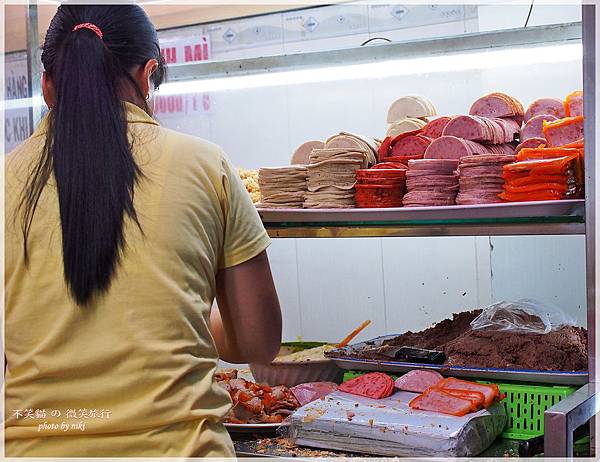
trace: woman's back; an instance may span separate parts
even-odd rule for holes
[[[77,305],[64,278],[60,212],[55,177],[51,177],[41,193],[28,234],[26,263],[20,214],[20,199],[30,174],[42,154],[49,124],[45,120],[29,140],[6,158],[6,227],[5,231],[6,345],[6,456],[147,456],[232,455],[231,446],[219,421],[229,408],[229,397],[212,380],[218,357],[209,328],[209,313],[216,291],[216,276],[219,269],[234,266],[260,254],[268,244],[268,238],[240,182],[219,148],[207,142],[159,127],[141,108],[125,102],[133,156],[142,173],[133,195],[138,224],[131,217],[124,220],[125,243],[117,269],[107,291],[94,295],[86,306]]]

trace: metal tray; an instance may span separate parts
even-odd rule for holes
[[[449,376],[488,379],[538,383],[558,385],[583,385],[589,382],[589,372],[543,371],[538,370],[481,368],[401,362],[380,360],[358,359],[347,357],[338,358],[330,357],[341,369],[351,370],[393,372],[406,372],[416,369],[432,369]],[[361,349],[365,347],[376,347],[386,340],[396,337],[398,335],[387,335],[346,347],[340,350],[347,353],[353,349]]]
[[[450,220],[454,221],[471,220],[469,221],[499,219],[503,220],[531,218],[546,218],[569,217],[572,222],[574,217],[583,220],[585,200],[580,199],[571,200],[543,201],[473,205],[465,205],[422,207],[327,209],[273,209],[259,208],[258,211],[264,223],[312,223],[325,222],[329,223],[368,222],[412,222]]]

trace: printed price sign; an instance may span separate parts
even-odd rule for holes
[[[204,35],[190,37],[169,39],[161,40],[161,53],[167,64],[178,64],[205,61],[210,60],[211,54],[210,41],[208,36]],[[160,96],[160,92],[155,96],[154,107],[154,113],[159,119],[208,113],[211,107],[210,95],[205,93]]]

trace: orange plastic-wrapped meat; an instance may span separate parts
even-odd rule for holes
[[[505,184],[504,190],[508,193],[528,193],[547,190],[562,191],[564,194],[567,190],[567,186],[566,183],[547,182],[543,182],[537,181],[538,182],[517,186],[512,185],[514,184]]]
[[[562,147],[547,148],[522,148],[517,155],[517,160],[520,161],[524,160],[543,159],[561,157],[567,156],[573,154],[583,156],[583,149],[571,147],[572,148]]]
[[[503,192],[499,194],[499,197],[504,200],[510,202],[540,201],[553,200],[559,200],[563,198],[563,193],[559,191],[546,190],[548,191],[538,191],[531,193],[513,193]]]
[[[543,131],[544,135],[550,146],[562,146],[581,140],[584,136],[584,129],[583,125],[584,117],[582,116],[568,117],[550,122],[544,122]]]
[[[514,177],[510,178],[509,183],[512,186],[523,186],[542,182],[543,183],[557,183],[561,184],[565,183],[569,178],[565,175],[534,175],[536,176],[524,175],[526,176]]]
[[[412,409],[435,412],[457,416],[463,416],[472,411],[473,404],[471,400],[466,398],[455,396],[439,388],[433,387],[426,390],[426,391],[409,402],[409,407]]]
[[[572,116],[578,116],[584,114],[583,109],[583,92],[579,90],[571,93],[567,96],[564,103],[565,113],[567,117]]]
[[[571,162],[579,157],[579,152],[560,157],[548,159],[540,159],[528,160],[505,165],[502,170],[506,173],[525,172],[531,172],[535,174],[555,174],[564,173]]]
[[[446,389],[459,390],[474,391],[482,393],[484,396],[484,407],[489,407],[500,395],[500,393],[497,385],[493,384],[481,384],[462,380],[450,377],[444,380],[436,386],[445,391]]]
[[[561,146],[564,148],[584,148],[584,139],[582,138],[574,142]]]

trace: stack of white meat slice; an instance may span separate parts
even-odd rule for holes
[[[302,208],[304,203],[307,190],[307,181],[308,171],[305,166],[295,165],[294,166],[262,168],[258,170],[258,180],[261,198],[259,207],[268,208]]]
[[[356,171],[367,164],[365,151],[353,150],[346,148],[325,148],[323,149],[313,149],[310,155],[310,162],[308,166],[308,175],[306,199],[304,203],[304,208],[350,208],[355,206],[355,192],[354,185],[356,181]]]
[[[459,181],[459,190],[456,200],[456,204],[463,205],[484,204],[491,203],[502,202],[498,196],[503,190],[504,181],[503,176],[503,166],[516,160],[516,156],[512,155],[491,155],[479,155],[469,156],[461,158],[458,169]]]
[[[394,101],[388,110],[387,121],[389,125],[386,135],[393,138],[403,133],[410,132],[424,128],[427,124],[428,118],[436,115],[437,113],[435,108],[430,100],[422,96],[403,96]]]
[[[444,159],[419,159],[417,160],[409,160],[409,166],[406,176],[407,193],[403,196],[403,205],[407,207],[439,206],[454,205],[456,196],[458,189],[458,177],[455,171],[459,162],[458,160]]]
[[[348,132],[340,132],[340,133],[332,136],[327,139],[323,147],[329,149],[345,149],[349,151],[354,151],[365,152],[365,163],[362,167],[366,168],[372,166],[377,162],[377,158],[376,158],[380,143],[373,138]]]

